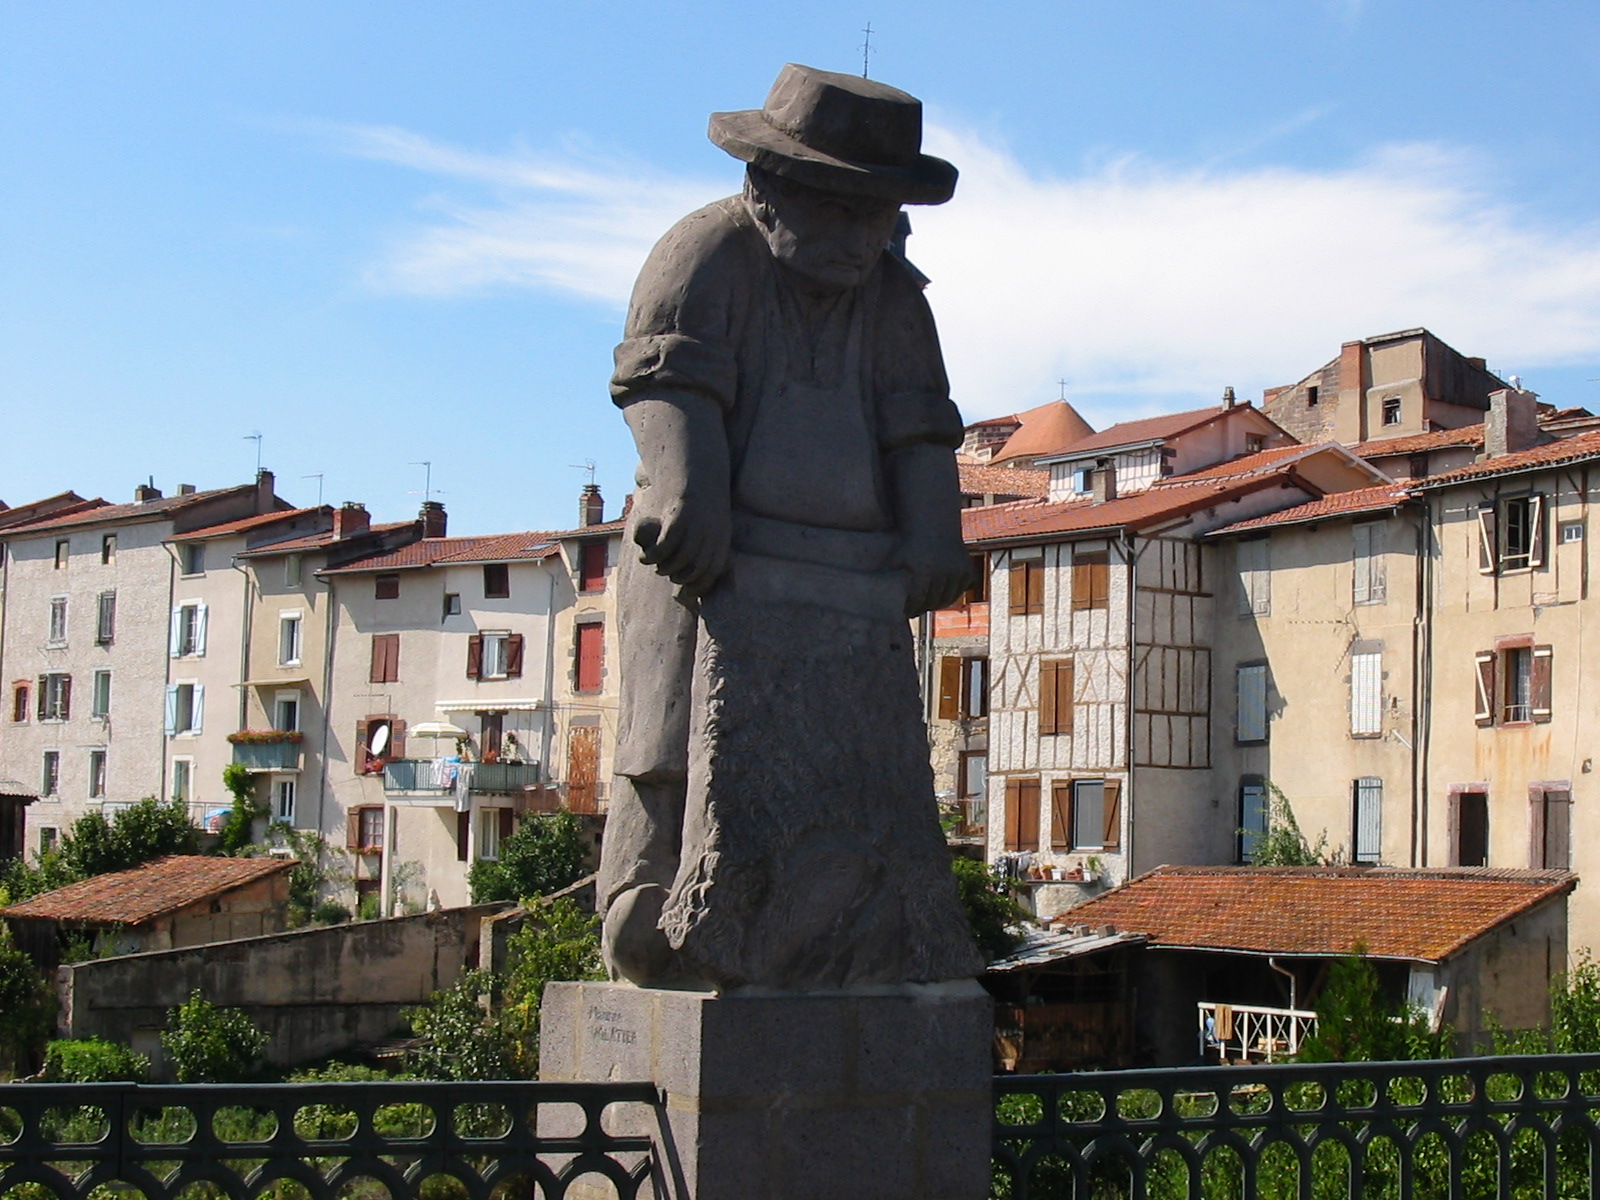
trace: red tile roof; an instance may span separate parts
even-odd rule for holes
[[[1450,957],[1486,932],[1575,887],[1576,877],[1570,872],[1468,868],[1413,870],[1394,868],[1273,868],[1162,866],[1070,911],[1062,920],[1147,934],[1151,948],[1189,948],[1283,955],[1339,956],[1349,953],[1359,941],[1372,957],[1440,962]]]
[[[330,530],[272,542],[250,548],[240,553],[239,557],[254,557],[325,549],[339,542]],[[380,534],[398,531],[416,525],[415,521],[394,522],[374,524],[361,533]],[[347,542],[354,539],[346,538]]]
[[[1247,401],[1228,409],[1220,405],[1182,412],[1166,414],[1115,424],[1100,432],[1074,442],[1059,452],[1075,456],[1093,451],[1166,439],[1198,427],[1233,411],[1244,411],[1254,408]]]
[[[958,463],[961,494],[970,496],[997,495],[1043,499],[1048,495],[1050,474],[1048,470],[997,466],[984,464]]]
[[[1241,521],[1213,531],[1213,537],[1265,528],[1308,523],[1393,509],[1402,503],[1410,491],[1410,485],[1388,484],[1327,495],[1312,501],[1273,513]]]
[[[623,530],[624,522],[619,520],[563,531],[532,531],[504,534],[422,539],[394,549],[327,568],[319,574],[333,574],[412,569],[449,564],[540,560],[556,555],[560,541],[608,535]],[[281,550],[282,544],[271,549]]]
[[[8,508],[0,502],[0,530],[9,526],[20,526],[42,520],[41,514],[57,518],[105,505],[104,500],[87,500],[70,490],[40,500]]]
[[[1003,463],[1009,460],[1056,454],[1093,435],[1093,429],[1066,400],[1057,400],[1016,415],[1021,425],[993,455],[993,462]]]
[[[1386,439],[1373,439],[1351,445],[1349,449],[1355,454],[1365,457],[1385,457],[1403,454],[1420,453],[1443,448],[1482,446],[1484,439],[1484,426],[1480,423],[1455,429],[1439,430],[1426,433]]]
[[[1175,519],[1276,483],[1273,475],[1264,473],[1238,478],[1189,483],[1187,477],[1171,480],[1099,505],[1089,497],[1057,502],[1025,501],[962,510],[963,536],[969,544],[1122,528],[1137,529]]]
[[[91,502],[92,507],[52,517],[6,531],[8,536],[24,535],[80,525],[100,524],[105,522],[147,519],[154,516],[164,516],[193,503],[231,493],[254,489],[254,485],[250,484],[165,497],[148,501],[123,504],[110,504],[101,498]]]
[[[1541,469],[1600,456],[1600,431],[1593,431],[1525,450],[1493,457],[1471,465],[1416,481],[1417,489],[1430,489],[1508,474]]]
[[[474,545],[466,549],[444,556],[434,561],[442,563],[491,562],[544,559],[559,552],[558,536],[544,530],[491,536],[473,539]]]
[[[277,858],[239,858],[204,856],[170,856],[124,871],[97,876],[35,897],[23,903],[0,909],[0,916],[39,918],[74,922],[143,925],[163,915],[293,868],[294,861]]]
[[[173,536],[170,541],[210,539],[243,533],[278,522],[292,520],[316,514],[323,509],[314,508],[287,509],[255,515],[216,525],[203,527]]]

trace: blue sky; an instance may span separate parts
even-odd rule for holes
[[[1317,0],[969,4],[936,0],[738,4],[295,2],[0,3],[0,497],[13,505],[66,488],[122,501],[144,477],[216,487],[250,476],[255,432],[288,500],[327,501],[364,500],[380,520],[413,513],[428,459],[457,533],[570,525],[588,459],[614,506],[629,486],[633,449],[604,389],[630,281],[649,243],[685,210],[737,189],[740,167],[704,139],[709,111],[757,106],[783,61],[859,70],[862,25],[873,23],[871,73],[926,100],[929,144],[964,170],[953,203],[913,213],[912,256],[929,275],[957,399],[970,419],[1033,406],[1066,391],[1095,426],[1291,381],[1334,355],[1340,341],[1420,324],[1555,402],[1600,408],[1600,14],[1595,5]]]

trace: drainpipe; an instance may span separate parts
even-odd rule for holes
[[[1134,763],[1136,759],[1134,744],[1135,728],[1134,714],[1136,670],[1136,580],[1137,556],[1134,552],[1134,534],[1125,530],[1122,535],[1124,560],[1127,564],[1126,619],[1127,653],[1125,723],[1126,776],[1122,803],[1126,818],[1126,834],[1124,848],[1124,882],[1138,874],[1134,867],[1136,798]]]
[[[240,682],[244,685],[250,678],[250,646],[253,623],[252,588],[248,571],[238,563],[238,555],[230,559],[230,567],[241,574],[243,582],[242,624]],[[238,729],[243,730],[247,728],[249,688],[240,686],[239,694]]]
[[[1279,966],[1275,957],[1269,955],[1267,962],[1270,969],[1277,973],[1286,977],[1289,981],[1290,1009],[1298,1009],[1297,998],[1297,983],[1295,975],[1291,971]]]
[[[1410,866],[1422,867],[1428,866],[1428,820],[1431,744],[1432,654],[1434,567],[1430,537],[1433,520],[1433,500],[1424,498],[1417,507],[1416,557],[1415,638],[1412,770],[1412,812]]]
[[[334,669],[336,636],[336,582],[330,578],[323,581],[326,588],[326,602],[324,652],[324,666],[321,697],[322,729],[319,751],[317,811],[316,829],[319,836],[329,839],[325,824],[325,810],[328,781],[327,753],[331,729],[331,705]]]
[[[548,573],[548,593],[546,619],[547,636],[541,741],[540,778],[544,784],[552,783],[551,758],[553,747],[553,735],[554,707],[553,702],[555,635],[556,568],[551,566]],[[564,561],[558,554],[555,561]]]

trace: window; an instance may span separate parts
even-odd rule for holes
[[[1452,795],[1451,815],[1451,833],[1452,865],[1474,867],[1488,866],[1488,825],[1487,794],[1483,792],[1463,791]]]
[[[1479,726],[1550,721],[1552,716],[1552,676],[1553,650],[1549,645],[1534,645],[1528,640],[1519,645],[1503,646],[1493,651],[1481,652],[1475,656],[1476,674],[1476,697],[1475,720]]]
[[[1075,611],[1086,610],[1107,609],[1109,602],[1109,554],[1104,551],[1073,554],[1072,563],[1072,607]]]
[[[503,677],[505,673],[506,645],[510,635],[503,633],[483,634],[483,649],[482,678]]]
[[[1571,793],[1567,787],[1546,787],[1537,785],[1530,788],[1530,848],[1529,867],[1537,869],[1571,869],[1570,835],[1571,819]]]
[[[1236,741],[1240,743],[1257,743],[1266,741],[1268,736],[1267,692],[1267,668],[1265,664],[1238,666],[1236,673],[1236,700],[1237,704]]]
[[[378,634],[372,636],[369,681],[380,683],[399,681],[399,663],[400,634]]]
[[[1238,858],[1241,863],[1251,862],[1260,839],[1269,831],[1270,808],[1265,783],[1256,777],[1246,777],[1241,783],[1239,791],[1238,824],[1239,833]]]
[[[1400,397],[1389,397],[1382,400],[1381,413],[1381,424],[1386,427],[1400,425],[1402,414],[1402,402]]]
[[[68,565],[70,553],[70,540],[63,539],[56,541],[54,549],[54,568],[58,570],[65,569]]]
[[[297,553],[292,553],[285,556],[284,563],[284,586],[292,588],[301,586],[302,580],[303,560],[301,555]]]
[[[11,718],[14,723],[28,723],[30,710],[30,688],[28,683],[20,682],[13,685],[13,700]]]
[[[1236,552],[1236,559],[1239,581],[1239,615],[1270,616],[1270,588],[1269,541],[1263,538],[1238,542]]]
[[[186,576],[203,574],[205,570],[205,544],[196,542],[184,544],[180,549],[181,573]]]
[[[576,650],[575,689],[580,692],[595,692],[601,690],[603,683],[603,653],[604,625],[598,621],[576,625]]]
[[[375,576],[375,599],[381,600],[398,598],[400,594],[400,577],[398,573],[382,573]]]
[[[1027,557],[1019,557],[1019,552],[1013,552],[1009,572],[1009,615],[1024,615],[1043,614],[1044,574],[1042,552],[1037,552]]]
[[[275,819],[292,825],[295,819],[296,784],[294,780],[279,780],[274,783]]]
[[[980,798],[986,796],[987,784],[987,752],[961,752],[958,771],[957,790],[959,798]]]
[[[348,848],[363,853],[381,853],[384,842],[384,809],[379,806],[364,806],[351,810],[350,817],[351,830]]]
[[[588,542],[581,545],[579,568],[579,590],[583,592],[595,592],[604,590],[607,565],[608,550],[606,542]]]
[[[1479,528],[1479,571],[1484,574],[1503,573],[1544,566],[1544,520],[1545,498],[1537,493],[1523,496],[1502,498],[1497,502],[1480,505],[1477,512]]]
[[[958,655],[946,655],[940,661],[940,684],[938,710],[939,719],[948,720],[982,718],[988,715],[989,660],[985,657],[965,657]]]
[[[1367,523],[1353,526],[1353,602],[1358,605],[1379,604],[1386,600],[1386,567],[1383,542],[1384,526],[1379,523]]]
[[[483,565],[483,585],[485,598],[510,598],[509,565],[504,563],[492,563]]]
[[[1039,697],[1039,731],[1041,735],[1069,734],[1073,732],[1075,711],[1075,664],[1071,659],[1047,660],[1040,662]]]
[[[166,693],[166,733],[170,736],[184,734],[196,734],[201,732],[203,721],[204,686],[196,683],[180,683],[167,686]]]
[[[193,768],[192,759],[173,759],[172,764],[172,788],[171,797],[174,802],[187,803],[191,800]]]
[[[987,602],[989,598],[989,579],[987,555],[980,554],[971,556],[972,581],[956,602],[956,607],[968,607],[974,604]]]
[[[1355,863],[1378,863],[1381,859],[1381,829],[1383,782],[1378,777],[1363,777],[1355,780],[1353,786],[1353,813],[1352,858]]]
[[[41,785],[41,796],[55,796],[59,793],[60,783],[60,751],[45,751],[42,760]]]
[[[101,564],[110,565],[114,563],[116,554],[117,538],[116,534],[107,534],[102,537],[101,556]]]
[[[111,690],[112,672],[107,669],[96,669],[92,677],[91,702],[91,718],[104,720],[109,717],[111,704]]]
[[[1563,544],[1578,543],[1583,541],[1584,535],[1583,521],[1579,520],[1560,522],[1558,529],[1559,542]]]
[[[373,774],[381,772],[386,761],[405,758],[404,736],[405,722],[387,715],[370,716],[357,724],[354,766],[358,774]]]
[[[1039,846],[1040,806],[1040,780],[1036,777],[1029,778],[1011,777],[1006,779],[1005,846],[1006,850],[1037,850]]]
[[[105,750],[97,749],[89,751],[88,760],[88,796],[92,799],[104,799],[106,792],[106,779],[107,755]]]
[[[1057,850],[1094,851],[1117,848],[1120,843],[1120,781],[1087,779],[1056,783],[1052,789],[1052,818],[1051,847]]]
[[[279,643],[279,665],[297,665],[301,662],[302,646],[302,613],[280,614]]]
[[[38,677],[38,718],[42,721],[67,721],[70,717],[71,675],[63,673],[51,673]]]
[[[512,833],[513,810],[508,808],[485,808],[479,810],[477,816],[477,837],[476,852],[479,859],[495,860],[499,858],[502,841]]]
[[[1307,385],[1305,392],[1306,405],[1309,407],[1317,406],[1320,398],[1318,385]]]
[[[291,732],[300,730],[300,694],[296,691],[283,691],[275,695],[273,714],[273,728],[278,731]]]
[[[460,614],[462,610],[460,597],[459,593],[444,593],[441,619]]]
[[[97,645],[106,646],[114,643],[116,614],[116,591],[103,591],[98,595],[97,602],[96,632],[95,641]]]
[[[1351,654],[1350,731],[1354,737],[1377,737],[1383,734],[1382,684],[1382,652],[1363,652]]]
[[[50,598],[49,609],[48,642],[52,644],[64,644],[67,639],[68,598],[64,595]]]
[[[521,676],[523,669],[524,635],[498,632],[472,635],[468,640],[466,673],[469,679],[512,678]],[[583,626],[579,626],[579,649],[582,650]],[[596,682],[591,690],[598,690],[600,684]]]
[[[171,657],[203,656],[205,652],[207,617],[207,605],[196,600],[180,604],[173,610],[169,649]]]
[[[1265,439],[1263,435],[1252,435],[1245,435],[1244,443],[1246,455],[1252,455],[1260,453],[1265,449]]]

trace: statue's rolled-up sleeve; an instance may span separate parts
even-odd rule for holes
[[[878,397],[879,442],[882,449],[893,450],[919,443],[926,443],[955,449],[962,444],[964,433],[962,418],[955,404],[948,395],[937,392],[902,392]]]
[[[658,395],[664,391],[691,392],[705,395],[726,411],[733,406],[737,376],[737,362],[730,352],[708,341],[677,332],[664,332],[629,337],[615,348],[615,370],[609,385],[614,402],[621,408],[647,395]]]

